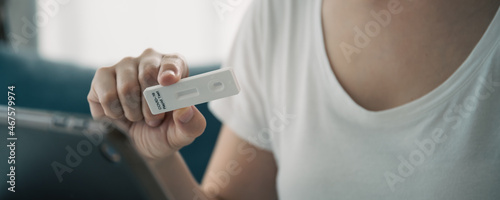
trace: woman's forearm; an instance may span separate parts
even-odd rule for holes
[[[152,161],[149,163],[152,168],[153,172],[156,176],[169,197],[169,198],[179,200],[207,200],[212,199],[207,196],[196,181],[192,175],[179,152],[176,152],[175,154],[166,158],[156,162]]]

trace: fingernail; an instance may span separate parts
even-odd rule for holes
[[[168,76],[169,75],[176,76],[175,72],[172,70],[167,70],[163,72],[162,75],[163,76]]]
[[[161,124],[162,120],[150,120],[152,121],[148,121],[148,125],[152,127],[155,127]]]
[[[179,117],[179,121],[183,122],[181,123],[186,123],[190,121],[193,117],[194,116],[194,112],[191,106],[183,109],[182,109],[181,113]]]

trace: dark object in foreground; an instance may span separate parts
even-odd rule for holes
[[[167,199],[163,191],[146,164],[131,144],[126,133],[111,123],[103,121],[95,121],[85,115],[78,115],[23,109],[15,106],[15,123],[14,134],[3,140],[15,144],[15,164],[10,164],[6,162],[0,164],[0,169],[10,169],[11,165],[15,167],[15,182],[8,182],[9,176],[2,176],[0,183],[0,188],[6,192],[0,192],[0,199]],[[7,106],[0,106],[0,130],[8,130],[7,117]],[[7,159],[12,152],[2,150],[1,157]],[[8,187],[12,187],[11,183],[15,185],[15,192],[6,191]]]

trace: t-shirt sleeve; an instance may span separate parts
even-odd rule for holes
[[[266,68],[264,65],[263,58],[264,53],[263,49],[264,37],[265,35],[262,22],[264,17],[263,13],[266,9],[262,0],[254,0],[243,18],[233,43],[232,49],[227,60],[223,63],[223,67],[232,67],[240,87],[240,93],[237,95],[213,101],[209,103],[209,108],[214,115],[225,125],[231,128],[238,136],[252,144],[262,149],[272,151],[270,135],[266,132],[266,119],[265,112],[266,108],[265,103],[265,85],[262,74]]]

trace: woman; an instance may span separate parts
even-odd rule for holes
[[[162,115],[152,116],[139,92],[154,84],[169,85],[188,75],[186,63],[179,55],[164,55],[148,49],[138,58],[126,58],[114,66],[100,69],[96,74],[88,97],[93,116],[120,119],[128,122],[131,136],[162,178],[170,194],[178,199],[477,199],[500,199],[500,130],[498,124],[500,117],[500,17],[498,13],[499,0],[444,0],[440,1],[424,0],[347,1],[337,0],[283,1],[255,0],[243,21],[232,51],[224,66],[233,67],[240,84],[241,93],[237,96],[215,101],[210,104],[211,110],[224,124],[201,187],[194,181],[177,150],[191,142],[204,131],[206,121],[195,107],[184,108]]]

